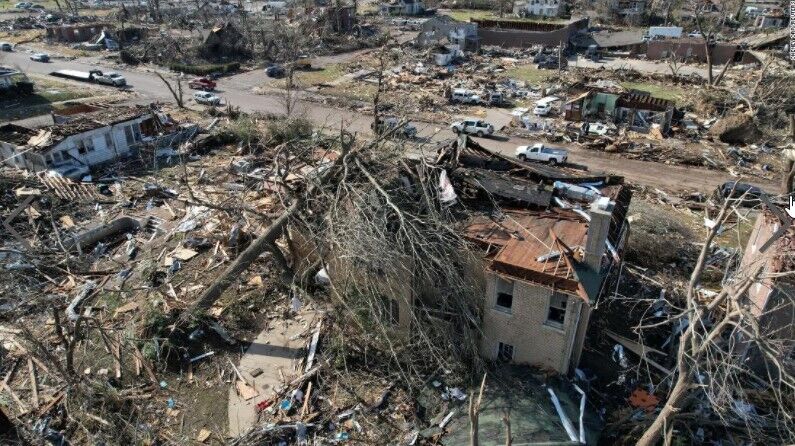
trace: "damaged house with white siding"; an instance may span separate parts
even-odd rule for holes
[[[92,112],[61,116],[57,115],[53,116],[55,123],[36,130],[13,124],[0,125],[0,153],[6,165],[37,172],[47,170],[63,171],[72,168],[84,171],[121,159],[128,158],[136,155],[141,147],[151,144],[165,135],[171,135],[183,133],[184,128],[180,128],[166,116],[144,107],[116,107],[114,108],[97,108]]]

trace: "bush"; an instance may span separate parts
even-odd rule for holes
[[[202,76],[217,72],[224,74],[234,72],[240,70],[240,63],[234,62],[235,63],[219,64],[191,65],[175,63],[170,65],[170,69],[173,71]]]
[[[313,125],[307,118],[289,118],[287,119],[279,119],[268,122],[267,129],[272,143],[276,144],[280,144],[288,141],[306,139],[311,137],[313,132]]]

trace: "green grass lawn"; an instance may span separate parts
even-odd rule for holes
[[[534,65],[520,65],[506,70],[504,74],[513,79],[523,80],[528,82],[531,84],[538,84],[548,82],[556,78],[558,73],[554,70],[539,69]]]
[[[31,80],[35,83],[34,94],[30,96],[0,101],[0,119],[8,120],[21,119],[47,113],[57,108],[56,103],[96,96],[98,91],[69,84],[38,76],[30,76]]]
[[[660,85],[652,83],[640,82],[621,82],[620,85],[627,89],[635,89],[649,92],[654,97],[673,101],[680,104],[685,98],[687,93],[682,87],[667,85]]]
[[[331,64],[321,69],[315,70],[315,69],[308,71],[296,71],[296,81],[303,86],[309,86],[331,82],[346,74],[341,64]]]

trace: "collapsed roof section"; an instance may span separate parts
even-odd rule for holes
[[[618,259],[626,233],[625,219],[632,193],[623,183],[623,178],[604,175],[590,174],[570,168],[562,168],[519,162],[484,148],[469,138],[461,137],[441,152],[438,161],[449,169],[454,184],[468,209],[475,210],[462,224],[464,237],[484,250],[489,270],[498,274],[556,289],[581,297],[587,303],[598,298],[604,276],[604,266]]]

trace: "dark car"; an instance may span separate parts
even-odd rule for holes
[[[726,199],[740,200],[740,205],[750,207],[758,205],[761,203],[761,197],[765,192],[761,189],[755,186],[746,183],[742,183],[735,181],[729,181],[718,187],[714,194],[719,200]]]
[[[272,65],[268,67],[267,67],[265,71],[267,76],[273,78],[281,78],[285,76],[285,68],[279,65]]]

